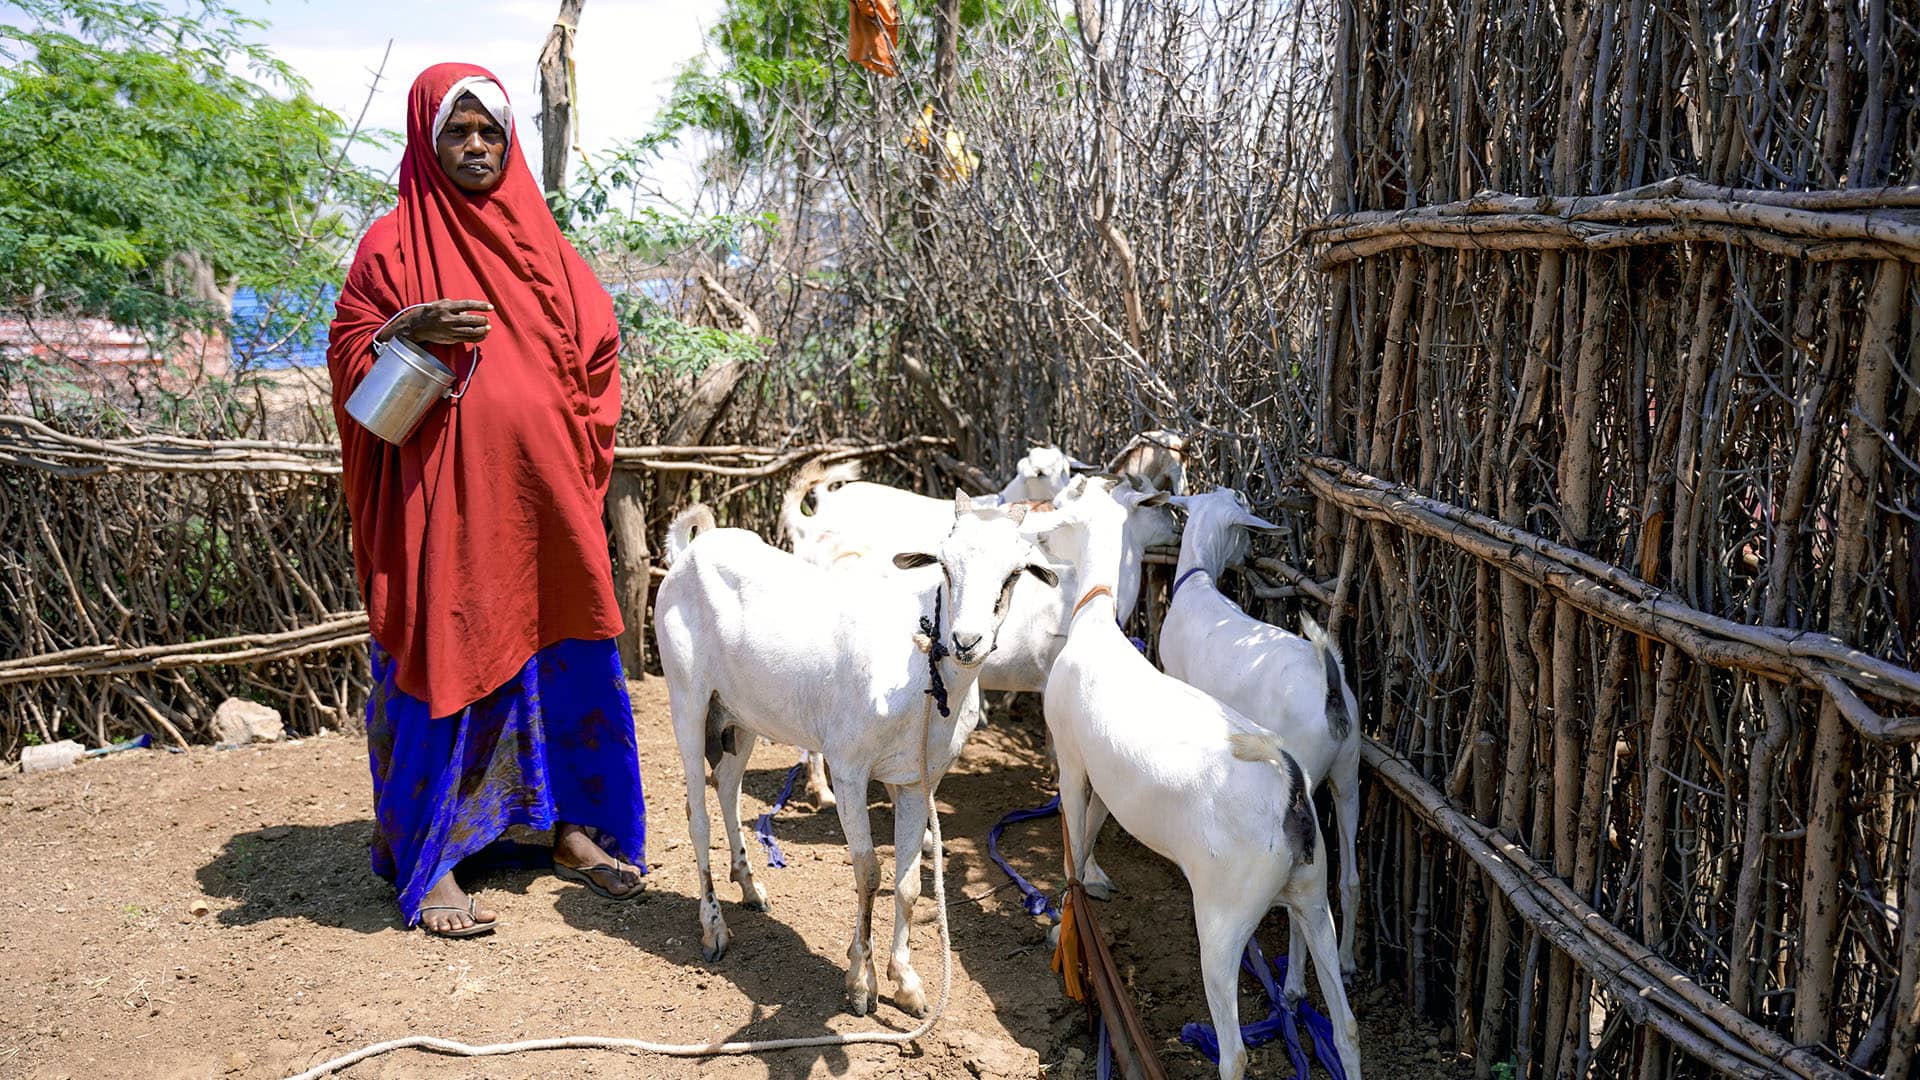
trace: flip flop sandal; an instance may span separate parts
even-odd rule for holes
[[[628,902],[639,898],[645,894],[644,882],[640,883],[629,892],[622,894],[615,894],[600,884],[595,877],[595,872],[607,872],[618,878],[623,874],[619,867],[608,863],[601,863],[583,870],[572,868],[556,862],[552,866],[555,875],[565,881],[583,885],[595,894],[605,899],[616,902]]]
[[[419,924],[421,929],[431,935],[447,938],[465,938],[493,932],[497,921],[480,922],[476,916],[477,897],[469,897],[469,904],[464,907],[441,905],[426,906],[420,909],[420,915],[433,911],[463,911],[475,920],[473,924],[463,928],[451,930],[436,930],[430,927],[423,921]]]

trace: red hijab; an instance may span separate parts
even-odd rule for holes
[[[487,193],[469,195],[444,174],[435,152],[433,122],[446,92],[464,77],[493,75],[472,64],[440,64],[418,76],[407,100],[407,138],[396,208],[373,225],[359,246],[331,324],[328,354],[357,572],[374,639],[393,656],[399,688],[426,703],[435,718],[455,713],[508,681],[536,651],[562,639],[610,639],[622,630],[601,514],[620,405],[617,323],[610,298],[558,228],[524,160],[521,141],[510,129],[500,183]],[[471,384],[461,400],[436,404],[404,446],[386,444],[344,414],[344,402],[375,360],[372,337],[387,320],[409,305],[440,298],[490,301],[491,330],[476,351],[466,346],[426,346]]]

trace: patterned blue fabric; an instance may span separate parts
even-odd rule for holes
[[[409,926],[418,922],[422,898],[443,874],[495,841],[513,824],[544,831],[561,821],[599,829],[601,847],[645,871],[644,806],[631,706],[615,641],[566,640],[542,649],[507,683],[452,717],[430,718],[426,704],[396,687],[391,656],[375,642],[370,645],[373,686],[366,717],[376,825],[372,851],[372,870],[393,883]]]

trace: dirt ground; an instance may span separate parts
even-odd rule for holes
[[[618,907],[536,869],[482,871],[471,880],[502,920],[492,936],[451,942],[402,928],[386,885],[367,870],[370,790],[363,739],[339,734],[240,750],[136,751],[51,774],[0,778],[0,1077],[282,1077],[369,1042],[420,1032],[484,1043],[580,1032],[686,1042],[912,1027],[891,1002],[883,961],[880,1010],[864,1020],[845,1014],[842,984],[851,917],[851,878],[836,816],[789,808],[775,824],[790,866],[761,873],[774,905],[769,915],[740,909],[737,888],[720,886],[733,947],[717,965],[700,961],[692,865],[662,681],[633,683],[644,782],[650,797],[649,899]],[[864,1046],[692,1061],[578,1050],[461,1060],[403,1050],[343,1073],[355,1078],[468,1077],[1046,1077],[1091,1080],[1087,1024],[1048,970],[1043,925],[1025,915],[984,849],[987,829],[1004,810],[1039,803],[1050,793],[1038,722],[997,712],[940,788],[955,969],[954,1002],[936,1031],[912,1049]],[[1205,1018],[1189,896],[1177,870],[1112,828],[1104,835],[1102,861],[1124,892],[1102,910],[1119,959],[1174,1080],[1217,1076],[1212,1064],[1176,1041],[1180,1024]],[[1464,1077],[1467,1073],[1387,990],[1355,991],[1368,1078]],[[1047,820],[1010,828],[1003,849],[1021,870],[1052,889],[1060,863],[1058,827]],[[789,752],[763,746],[749,774],[743,815],[757,815],[777,793]],[[929,886],[917,911],[914,961],[933,993],[940,965]],[[1290,1076],[1283,1054],[1255,1051],[1252,1076]],[[893,907],[884,889],[874,927],[883,955]],[[891,838],[891,815],[875,786],[874,835]],[[1262,928],[1270,951],[1280,945],[1282,915]],[[1249,987],[1242,1015],[1265,1015]]]

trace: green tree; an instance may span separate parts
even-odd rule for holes
[[[244,35],[262,26],[216,0],[197,0],[186,13],[149,0],[23,0],[21,24],[0,24],[0,311],[97,316],[159,336],[186,326],[215,324],[226,314],[217,294],[243,286],[276,295],[315,293],[340,279],[342,255],[367,213],[391,198],[382,180],[347,163],[345,149],[353,134],[339,116],[314,102],[298,75]]]

